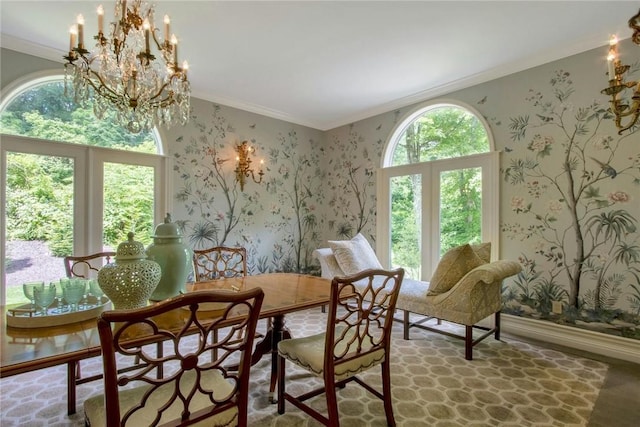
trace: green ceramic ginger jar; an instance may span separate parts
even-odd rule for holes
[[[160,281],[161,275],[161,269],[158,263],[147,258],[143,244],[134,240],[134,233],[130,232],[128,236],[128,241],[119,244],[114,263],[104,265],[98,272],[98,284],[102,290],[112,302],[115,309],[127,309],[143,307],[147,305],[148,300]]]
[[[160,265],[162,272],[160,281],[150,298],[152,301],[159,301],[176,296],[186,291],[185,287],[189,274],[192,270],[192,259],[193,253],[190,247],[183,244],[182,235],[177,225],[171,221],[171,214],[167,214],[163,223],[158,225],[153,236],[154,242],[147,247],[146,253],[149,259],[155,261]]]

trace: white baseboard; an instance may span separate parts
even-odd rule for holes
[[[501,328],[503,332],[523,337],[565,346],[593,353],[640,364],[640,340],[631,339],[619,337],[568,326],[560,325],[550,322],[526,318],[501,313]]]

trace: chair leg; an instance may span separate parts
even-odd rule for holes
[[[285,390],[285,358],[278,355],[278,364],[277,373],[278,377],[277,384],[277,408],[278,414],[284,414],[285,410],[285,400],[284,396]]]
[[[500,339],[500,330],[501,326],[500,321],[500,311],[497,311],[495,314],[495,331],[494,335],[495,339],[499,341]]]
[[[382,364],[382,379],[384,402],[385,413],[387,421],[387,426],[393,427],[396,425],[393,412],[392,401],[391,389],[390,368],[390,362],[389,358],[385,358]]]
[[[329,426],[334,427],[339,427],[340,424],[339,417],[337,401],[335,380],[332,378],[325,378],[325,393],[328,415]]]

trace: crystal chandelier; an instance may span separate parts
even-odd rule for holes
[[[170,21],[168,14],[164,16],[163,38],[160,42],[160,29],[154,26],[154,6],[141,0],[117,0],[114,13],[115,21],[109,24],[107,37],[104,32],[104,10],[101,4],[97,11],[98,33],[93,37],[96,41],[93,51],[86,50],[84,42],[84,17],[78,14],[77,24],[71,27],[69,53],[65,57],[65,89],[69,80],[73,82],[75,102],[86,106],[92,99],[95,116],[102,119],[107,111],[113,110],[117,121],[131,132],[149,131],[154,125],[167,125],[184,124],[189,120],[190,100],[190,86],[187,76],[188,63],[184,61],[181,67],[178,62],[178,48],[176,35],[170,35]],[[151,52],[151,46],[157,50],[157,57]],[[71,66],[73,73],[66,73]]]
[[[624,75],[630,68],[630,66],[622,64],[618,54],[617,44],[618,42],[617,37],[612,36],[610,42],[609,53],[607,57],[608,65],[609,86],[601,91],[601,93],[611,96],[611,109],[615,116],[615,123],[620,135],[625,131],[633,127],[640,116],[640,81],[624,81]],[[640,45],[640,11],[629,20],[629,27],[634,30],[632,37],[632,41],[636,44]],[[619,97],[626,89],[632,89],[633,93],[630,98],[630,102],[624,100]],[[626,124],[622,124],[622,119],[629,118]]]

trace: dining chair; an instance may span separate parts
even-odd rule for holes
[[[251,353],[256,326],[264,296],[262,289],[254,288],[248,291],[204,290],[180,295],[153,305],[137,309],[104,311],[98,318],[98,328],[103,361],[104,379],[104,394],[93,396],[84,402],[85,424],[95,427],[175,425],[179,426],[197,423],[210,426],[247,425],[247,415]],[[120,367],[136,356],[146,363],[138,369],[121,371]],[[210,338],[214,330],[219,330],[219,339],[214,343]],[[214,359],[208,356],[215,347],[220,356]],[[228,364],[237,364],[237,370],[227,369]],[[243,331],[241,341],[235,337],[237,331]],[[163,343],[162,352],[158,352],[157,343]]]
[[[248,275],[247,262],[247,253],[245,247],[236,247],[216,246],[204,249],[195,249],[193,253],[194,281],[196,282],[221,279],[233,277],[243,277]],[[270,317],[267,321],[267,330],[272,326]],[[256,337],[263,337],[263,335],[258,333]],[[216,336],[214,331],[213,339],[215,340]]]
[[[197,249],[193,251],[193,262],[195,278],[196,282],[209,280],[213,280],[228,277],[239,277],[247,275],[247,253],[245,247],[233,247],[218,246],[204,249]]]
[[[336,388],[344,388],[347,383],[354,381],[383,401],[388,426],[395,426],[391,395],[390,372],[390,342],[393,316],[399,291],[405,271],[401,268],[393,270],[370,269],[350,276],[333,277],[327,316],[326,332],[316,335],[280,341],[278,345],[278,414],[284,414],[286,400],[326,426],[339,426],[339,418]],[[295,396],[286,392],[285,381],[286,360],[323,379],[323,385],[305,393]],[[364,382],[357,375],[377,365],[381,365],[382,391]],[[322,414],[304,402],[321,394],[325,395],[328,415]]]
[[[65,256],[63,259],[65,269],[66,277],[71,278],[95,278],[100,268],[104,265],[112,262],[117,252],[109,251],[104,251],[92,254],[77,256]],[[93,381],[101,378],[100,374],[82,378],[80,361],[76,361],[73,368],[75,372],[75,384],[79,385]]]
[[[67,256],[63,258],[66,275],[69,278],[75,277],[84,278],[96,277],[100,268],[104,265],[112,262],[117,252],[107,251],[102,252],[81,256]]]

